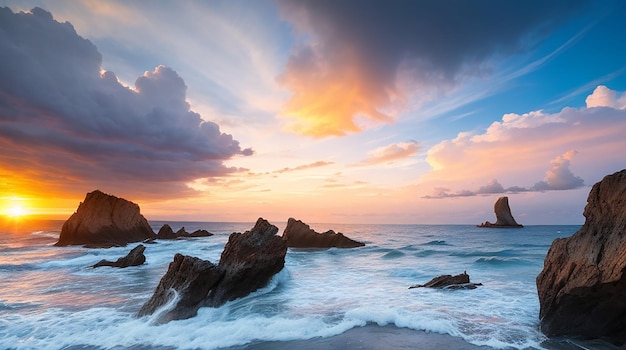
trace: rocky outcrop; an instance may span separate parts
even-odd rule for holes
[[[426,288],[449,289],[474,289],[483,284],[479,283],[471,283],[469,275],[465,272],[456,276],[448,275],[442,275],[434,278],[428,282],[424,284],[420,284],[414,285],[409,287],[409,289],[416,288]]]
[[[198,258],[176,254],[166,273],[162,278],[153,295],[143,306],[139,312],[139,316],[154,314],[158,309],[174,300],[174,304],[158,316],[158,322],[165,322],[176,319],[185,319],[196,315],[198,309],[205,306],[218,307],[231,300],[245,296],[254,291],[267,285],[271,278],[283,268],[287,249],[286,242],[276,235],[278,228],[260,217],[254,226],[249,232],[231,234],[222,254],[218,265]]]
[[[164,224],[160,229],[156,236],[157,239],[172,240],[182,238],[205,237],[212,236],[213,234],[205,230],[201,229],[195,231],[191,233],[186,232],[185,228],[183,227],[176,232],[175,233],[169,224]]]
[[[59,246],[74,245],[87,245],[91,247],[100,247],[123,246],[132,242],[139,242],[156,237],[147,221],[141,214],[139,206],[132,202],[96,190],[87,194],[85,199],[78,207],[77,211],[63,224],[59,239],[55,245]]]
[[[505,196],[498,198],[494,205],[494,211],[497,219],[496,223],[492,223],[488,221],[484,223],[478,225],[478,227],[497,228],[519,228],[523,227],[523,225],[518,224],[513,217],[509,206],[508,197]]]
[[[364,246],[365,244],[351,239],[345,236],[341,233],[335,233],[332,229],[323,233],[319,233],[310,228],[308,225],[299,220],[289,217],[287,225],[283,233],[283,238],[289,247],[298,248],[328,248],[332,247],[345,248],[351,248]]]
[[[626,341],[626,169],[606,177],[592,187],[584,211],[585,223],[575,234],[568,238],[555,239],[544,261],[544,268],[536,279],[540,306],[541,330],[548,336],[568,335],[589,338],[604,338],[621,345]]]
[[[144,253],[146,247],[141,244],[134,248],[124,257],[119,258],[115,262],[109,261],[104,259],[97,263],[91,267],[94,268],[105,266],[115,267],[120,268],[125,268],[131,266],[135,266],[142,265],[146,260]]]

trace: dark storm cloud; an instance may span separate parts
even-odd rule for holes
[[[293,94],[284,114],[298,118],[304,124],[295,130],[304,134],[319,135],[342,134],[347,131],[357,131],[352,118],[359,114],[378,120],[389,120],[383,111],[396,99],[402,99],[403,91],[398,91],[397,81],[400,72],[418,93],[431,93],[454,86],[466,75],[479,75],[490,69],[484,66],[485,59],[497,54],[508,55],[527,49],[533,45],[556,25],[581,9],[584,1],[507,1],[485,0],[474,1],[454,0],[412,1],[306,0],[298,1],[278,0],[282,15],[300,31],[304,42],[292,55],[280,80]],[[338,81],[343,81],[341,98],[315,103],[315,97],[337,85]],[[349,108],[344,108],[345,98],[350,100]],[[313,120],[312,113],[317,114],[319,119]],[[338,108],[342,113],[329,113]]]
[[[121,85],[113,72],[101,71],[102,57],[94,45],[77,34],[71,24],[55,22],[51,14],[39,8],[34,9],[29,13],[13,13],[9,8],[0,8],[0,49],[2,60],[0,67],[0,160],[4,170],[28,174],[44,174],[73,180],[79,183],[122,187],[121,181],[137,182],[127,186],[137,192],[166,192],[175,191],[180,194],[188,191],[184,183],[197,178],[224,175],[235,170],[224,166],[223,161],[239,155],[251,155],[253,150],[242,148],[232,136],[221,132],[217,124],[202,120],[200,115],[192,111],[186,100],[186,86],[184,80],[171,68],[160,66],[138,78],[134,90]],[[38,175],[40,180],[45,181],[44,175]],[[159,186],[148,186],[157,182]]]

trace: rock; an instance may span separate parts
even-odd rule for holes
[[[170,240],[171,239],[177,239],[176,235],[172,229],[169,224],[164,224],[159,230],[156,236],[156,239]]]
[[[147,221],[140,213],[139,206],[132,202],[96,190],[87,194],[85,199],[78,207],[77,211],[64,223],[56,246],[77,245],[86,245],[98,247],[124,246],[128,243],[139,242],[156,237]]]
[[[172,320],[189,318],[195,316],[198,309],[204,305],[211,289],[218,283],[222,276],[216,265],[208,261],[193,257],[176,254],[167,271],[160,281],[153,295],[142,307],[139,312],[138,316],[151,315],[161,307],[169,303],[174,297],[173,293],[177,295],[175,305],[162,311],[164,312],[157,317],[159,322],[164,323]]]
[[[474,289],[483,284],[479,283],[470,283],[470,279],[468,274],[465,272],[456,276],[448,275],[442,275],[434,278],[428,282],[424,284],[420,284],[414,285],[409,287],[409,289],[416,288],[427,288],[450,289]]]
[[[506,196],[498,198],[494,205],[494,210],[497,219],[496,223],[491,223],[488,221],[476,226],[480,227],[495,228],[522,228],[523,225],[518,224],[512,216],[508,201],[508,197]]]
[[[146,261],[146,257],[143,253],[146,247],[141,244],[134,248],[124,257],[120,258],[113,262],[106,260],[102,260],[91,267],[94,268],[105,266],[123,268],[131,266],[135,266],[142,265]]]
[[[536,279],[540,306],[541,329],[547,336],[577,336],[587,338],[603,338],[622,346],[626,340],[626,169],[606,177],[592,187],[584,210],[585,224],[571,237],[554,240],[546,256],[543,269]]]
[[[214,235],[206,230],[200,229],[195,231],[191,233],[186,232],[184,226],[175,233],[173,230],[168,224],[164,224],[161,228],[157,234],[157,239],[162,239],[169,240],[182,238],[201,237],[206,237]]]
[[[345,248],[351,248],[364,246],[366,244],[355,241],[345,236],[341,233],[335,233],[332,229],[323,233],[319,233],[313,230],[306,224],[299,220],[290,217],[282,236],[289,247],[300,248],[328,248],[332,247]]]
[[[217,266],[208,261],[188,256],[176,255],[167,272],[162,278],[152,297],[141,309],[138,315],[141,316],[153,314],[159,308],[169,303],[172,299],[172,289],[178,296],[175,304],[158,317],[159,322],[166,322],[170,320],[188,318],[194,316],[199,308],[205,306],[218,307],[229,301],[245,296],[254,291],[267,285],[271,278],[284,267],[284,261],[287,249],[287,244],[282,238],[276,235],[278,228],[260,217],[254,226],[249,232],[231,234]]]

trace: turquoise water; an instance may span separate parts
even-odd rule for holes
[[[317,250],[289,249],[285,267],[264,289],[216,309],[203,308],[195,318],[158,325],[150,317],[136,318],[136,313],[150,296],[176,253],[195,256],[217,263],[230,233],[248,231],[254,223],[169,223],[175,231],[183,225],[187,231],[206,229],[216,234],[212,237],[160,242],[146,247],[146,265],[122,269],[104,268],[93,269],[87,268],[102,259],[114,260],[126,254],[135,244],[123,248],[89,249],[78,247],[54,247],[63,222],[57,221],[5,228],[0,238],[0,349],[59,349],[66,348],[95,349],[151,347],[156,348],[209,349],[243,345],[261,341],[284,341],[336,335],[349,329],[371,323],[429,331],[461,337],[469,343],[497,348],[544,348],[546,339],[538,330],[539,307],[535,282],[550,244],[555,238],[571,236],[581,226],[528,226],[522,229],[483,229],[470,225],[344,225],[310,224],[317,232],[332,229],[367,244],[362,248]],[[453,291],[407,288],[442,274],[456,274],[467,271],[472,281],[483,283],[478,289]],[[156,232],[163,222],[151,222]],[[274,223],[282,232],[286,223]]]

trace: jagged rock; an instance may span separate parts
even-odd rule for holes
[[[310,228],[308,225],[299,220],[289,217],[287,225],[283,233],[283,238],[289,247],[300,248],[328,248],[332,247],[345,248],[351,248],[364,246],[365,244],[351,239],[345,236],[341,233],[335,233],[332,229],[323,233],[319,233]]]
[[[543,269],[536,279],[540,306],[541,329],[547,336],[557,336],[564,335],[588,338],[603,338],[622,346],[626,340],[626,169],[606,177],[592,187],[584,210],[585,224],[571,237],[554,240],[546,256]]]
[[[428,282],[424,284],[420,284],[414,285],[409,287],[409,289],[416,288],[427,288],[450,289],[474,289],[483,284],[479,283],[471,283],[469,275],[465,272],[456,276],[448,275],[442,275],[434,278]]]
[[[506,196],[498,198],[494,205],[494,210],[497,219],[496,223],[492,223],[488,221],[484,223],[478,225],[478,227],[497,228],[520,228],[524,226],[519,224],[518,224],[512,216],[508,201],[508,197]]]
[[[156,236],[157,239],[161,239],[165,240],[172,239],[177,239],[176,235],[173,230],[169,224],[164,224],[159,230]]]
[[[166,310],[160,315],[158,321],[162,323],[177,319],[185,319],[195,316],[199,308],[204,306],[205,300],[208,296],[210,291],[221,278],[222,274],[214,264],[209,261],[200,259],[196,257],[186,256],[177,253],[172,261],[169,265],[168,270],[161,279],[152,297],[144,304],[139,312],[138,316],[150,315],[154,313],[157,309],[167,304],[172,300],[173,296],[172,291],[178,295],[178,302],[173,307]]]
[[[139,313],[140,316],[153,314],[158,308],[167,304],[172,298],[172,290],[178,294],[178,300],[174,306],[159,316],[159,322],[166,322],[170,320],[188,318],[194,316],[199,308],[205,306],[218,307],[231,300],[245,296],[254,291],[267,285],[271,278],[283,268],[287,247],[286,242],[276,235],[278,228],[260,217],[254,226],[249,232],[231,234],[217,266],[208,261],[188,256],[177,254],[156,289],[150,300],[144,304]]]
[[[59,246],[74,245],[85,245],[96,247],[124,246],[128,243],[141,241],[156,237],[147,221],[141,214],[138,204],[96,190],[87,194],[85,199],[78,207],[77,211],[63,224],[59,239],[55,245]]]
[[[98,268],[96,267],[106,266],[122,268],[141,265],[146,261],[146,257],[143,253],[146,247],[141,244],[134,248],[124,257],[118,259],[114,262],[109,261],[104,259],[92,266],[92,268]]]
[[[206,230],[200,229],[195,231],[191,233],[186,232],[184,226],[175,233],[173,230],[168,224],[164,224],[161,228],[157,234],[157,239],[162,239],[169,240],[182,238],[197,237],[206,237],[214,235]]]

